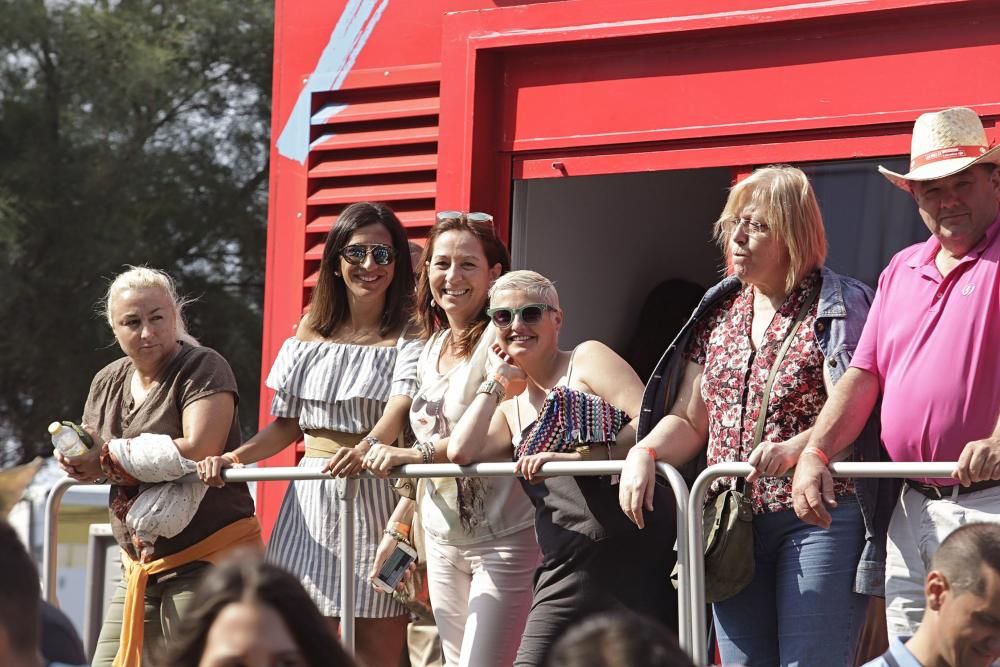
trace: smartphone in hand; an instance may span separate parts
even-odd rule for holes
[[[396,547],[386,560],[376,577],[372,580],[375,587],[384,592],[391,594],[402,580],[404,574],[409,567],[416,559],[416,552],[412,547],[399,541]]]

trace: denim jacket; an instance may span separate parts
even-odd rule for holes
[[[863,328],[874,294],[873,290],[866,284],[823,267],[820,272],[822,281],[814,328],[815,336],[825,360],[832,383],[836,384],[848,369]],[[645,388],[636,438],[644,438],[667,412],[675,400],[686,366],[684,353],[698,321],[716,305],[742,286],[736,277],[728,277],[707,291],[690,318],[663,354]],[[864,520],[866,541],[857,569],[854,588],[856,593],[884,596],[884,574],[888,523],[899,491],[899,481],[888,479],[856,479],[855,485]],[[880,443],[880,426],[876,407],[858,439],[854,442],[850,461],[876,462],[889,460]],[[699,461],[681,470],[690,483],[704,465],[704,454]]]

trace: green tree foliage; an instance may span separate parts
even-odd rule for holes
[[[0,0],[0,405],[0,464],[50,451],[44,427],[54,418],[79,418],[92,375],[121,354],[103,317],[94,310],[110,279],[128,264],[145,264],[170,271],[183,294],[199,299],[187,311],[190,332],[231,361],[241,389],[240,415],[246,432],[254,432],[257,416],[268,158],[273,7],[271,0]]]

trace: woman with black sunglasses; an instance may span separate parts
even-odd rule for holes
[[[593,613],[626,608],[676,627],[676,595],[667,580],[674,558],[675,521],[672,500],[664,488],[657,486],[653,493],[656,510],[643,531],[627,520],[618,509],[617,480],[612,477],[543,477],[538,474],[544,462],[623,459],[633,443],[643,386],[633,369],[611,349],[597,341],[586,341],[570,351],[559,349],[558,338],[563,316],[555,286],[546,278],[532,271],[514,271],[498,279],[490,290],[490,315],[499,332],[492,352],[495,368],[455,427],[448,442],[448,455],[455,463],[515,459],[524,490],[535,506],[535,530],[544,560],[535,576],[532,604],[514,665],[519,667],[544,665],[551,645],[572,626]]]
[[[423,343],[404,332],[412,309],[414,283],[407,238],[398,217],[384,204],[358,203],[345,208],[327,237],[317,284],[309,308],[294,336],[284,342],[265,383],[276,392],[270,409],[275,421],[233,452],[198,463],[201,478],[211,485],[221,485],[221,468],[256,462],[273,455],[304,436],[306,453],[299,467],[319,468],[335,477],[347,477],[361,471],[372,447],[396,440],[406,423],[412,397],[416,390],[416,365]],[[357,567],[352,581],[341,581],[339,559],[341,551],[337,491],[343,480],[292,482],[286,495],[269,543],[268,558],[294,573],[303,583],[336,634],[339,627],[341,586],[355,586],[356,648],[361,663],[371,665],[396,665],[402,649],[407,618],[406,607],[368,584],[367,566],[374,560],[384,527],[397,501],[390,484],[386,479],[362,479],[356,504],[354,561]]]

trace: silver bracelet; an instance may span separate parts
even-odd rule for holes
[[[423,442],[418,442],[415,446],[421,454],[422,464],[428,464],[433,462],[436,452],[436,447],[432,441],[425,441]]]

